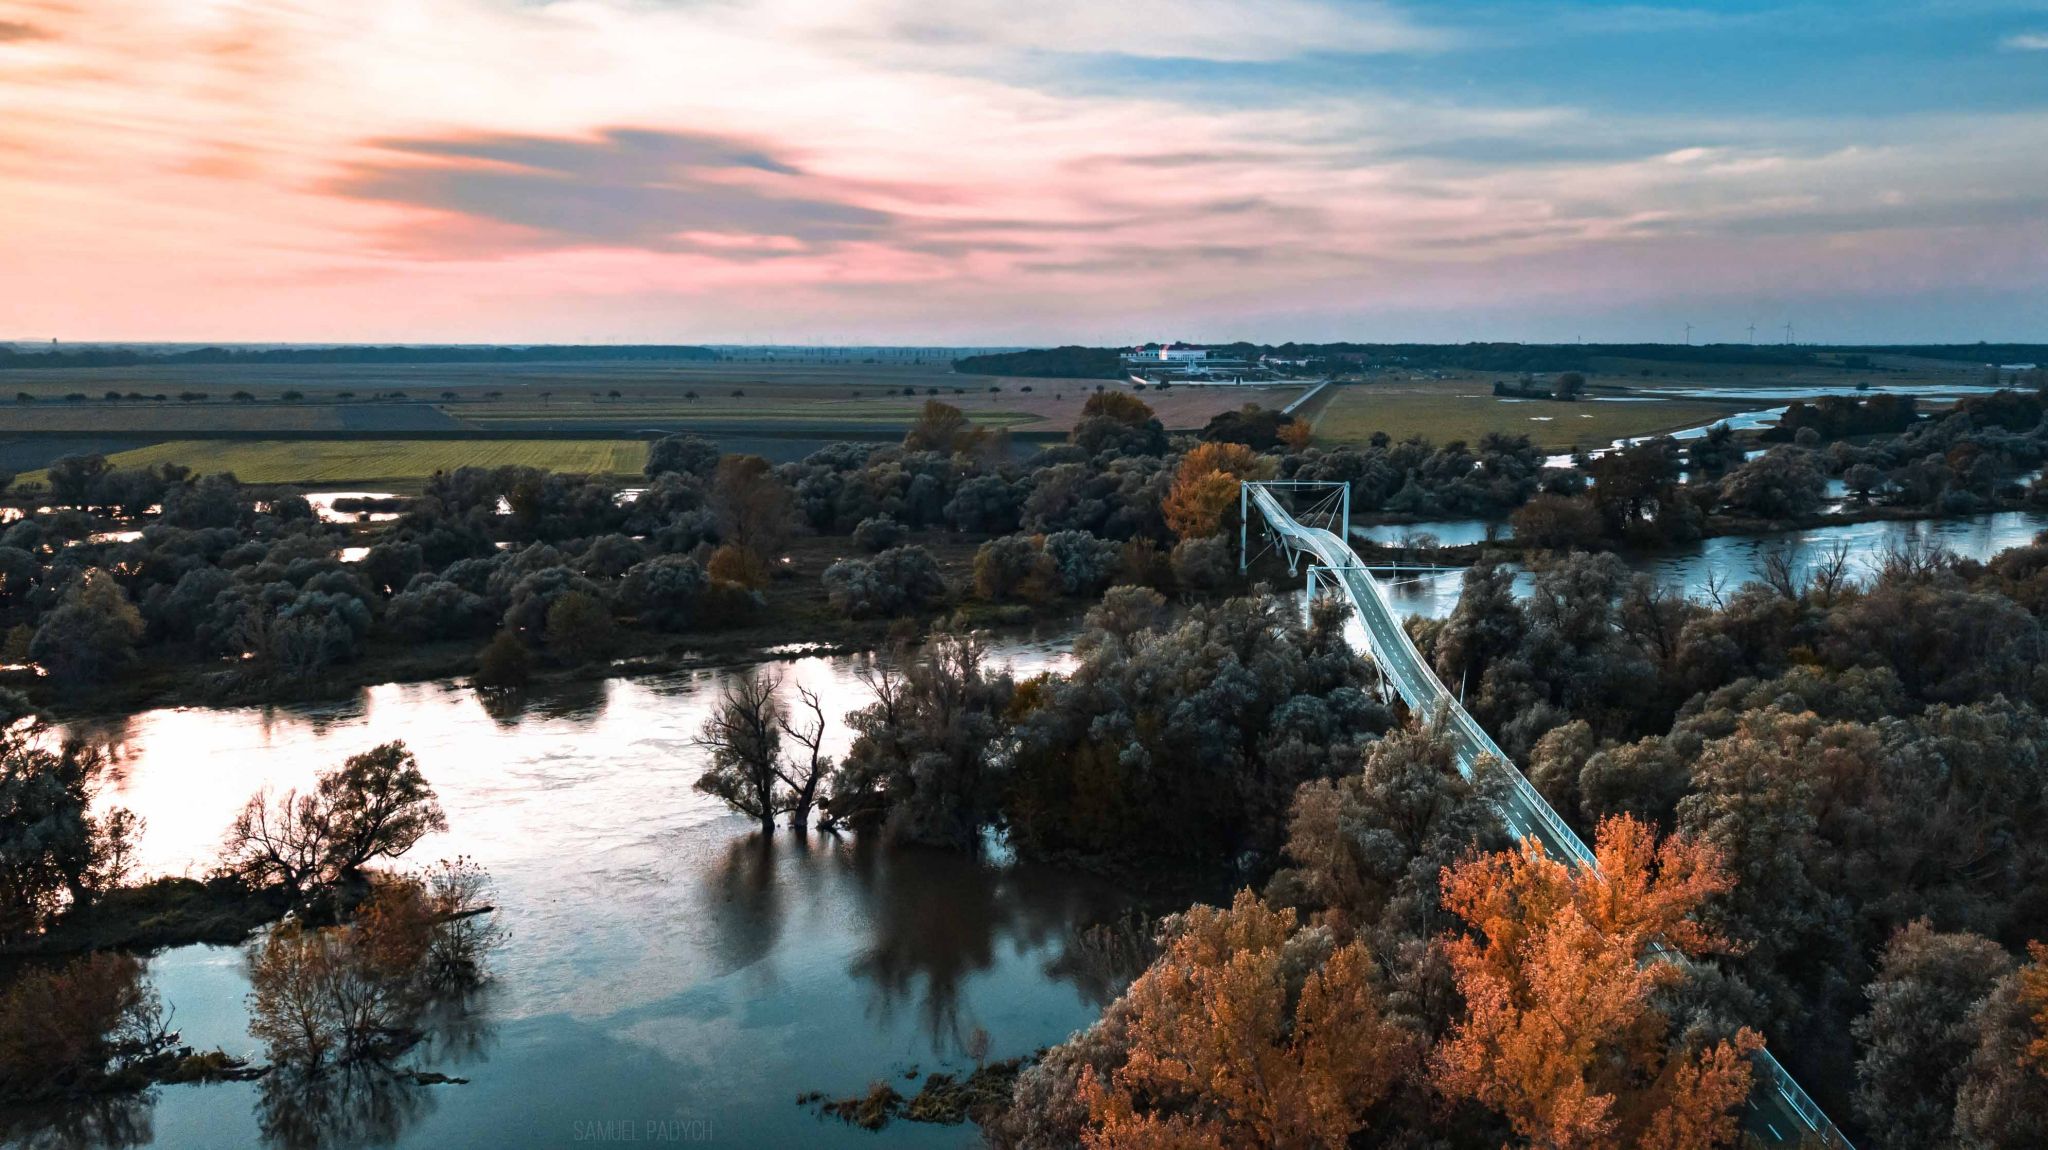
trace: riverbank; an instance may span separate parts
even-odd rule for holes
[[[1780,519],[1726,515],[1709,516],[1700,539],[1661,547],[1619,545],[1603,548],[1628,561],[1654,561],[1681,554],[1705,541],[1719,539],[1762,538],[1845,528],[1874,523],[1943,523],[2009,513],[2048,513],[2045,509],[2023,501],[2012,501],[1973,516],[1959,516],[1930,508],[1909,508],[1872,503],[1846,506],[1841,510]],[[1486,559],[1503,562],[1518,560],[1540,550],[1514,538],[1503,520],[1492,537],[1472,542],[1410,545],[1355,535],[1352,542],[1362,556],[1406,563],[1425,563],[1435,566],[1467,566]],[[1354,529],[1471,524],[1473,535],[1486,536],[1487,520],[1453,521],[1406,515],[1375,515],[1353,524]]]
[[[672,633],[621,625],[606,658],[577,665],[537,665],[526,690],[626,676],[646,676],[712,669],[812,655],[852,654],[885,648],[947,621],[1002,637],[1027,637],[1037,629],[1072,629],[1090,604],[1063,600],[1041,605],[990,604],[967,598],[895,619],[854,619],[831,607],[821,580],[824,570],[839,559],[866,556],[845,537],[806,537],[793,542],[762,592],[764,604],[749,620],[709,630]],[[234,661],[179,647],[157,647],[112,682],[86,687],[57,684],[24,666],[0,672],[0,685],[22,691],[54,718],[71,719],[125,714],[159,707],[267,705],[341,699],[378,684],[464,679],[474,674],[486,639],[417,642],[373,637],[359,657],[311,676],[264,675]],[[905,543],[924,546],[952,587],[972,587],[973,558],[984,539],[932,532],[906,538]]]

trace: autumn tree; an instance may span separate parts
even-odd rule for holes
[[[1360,942],[1340,944],[1323,928],[1297,929],[1293,911],[1271,909],[1246,890],[1225,910],[1198,906],[1168,922],[1166,952],[1127,990],[1128,1056],[1105,1080],[1091,1067],[1083,1071],[1079,1087],[1088,1112],[1082,1143],[1094,1150],[1144,1150],[1191,1147],[1341,1148],[1365,1125],[1368,1114],[1418,1061],[1418,1038],[1386,1016],[1375,981],[1373,960]]]
[[[720,538],[765,559],[772,555],[787,538],[794,521],[794,498],[766,459],[753,455],[726,455],[716,464],[708,505],[717,525]]]
[[[977,446],[986,433],[976,428],[961,409],[936,399],[929,399],[905,435],[903,444],[908,450],[937,452],[952,454],[970,450]]]
[[[1266,464],[1252,449],[1239,443],[1203,442],[1183,455],[1172,485],[1161,507],[1168,525],[1180,539],[1212,536],[1222,529],[1226,513],[1238,496],[1239,485],[1246,480],[1255,480],[1266,475]]]
[[[77,1095],[110,1086],[130,1069],[162,1057],[176,1038],[165,1026],[166,1014],[147,980],[145,961],[124,953],[101,951],[82,955],[56,966],[30,966],[14,972],[0,994],[0,1103],[13,1104]]]
[[[2029,961],[2001,979],[1974,1012],[1971,1024],[1976,1043],[1955,1096],[1952,1135],[1954,1144],[1974,1150],[2028,1150],[2048,1144],[2048,945],[2029,943]]]
[[[1746,1028],[1716,1042],[1674,1044],[1672,1022],[1659,1009],[1658,994],[1684,981],[1679,957],[1725,950],[1727,944],[1698,921],[1700,906],[1732,885],[1716,850],[1676,836],[1658,844],[1649,826],[1622,816],[1599,825],[1595,866],[1575,868],[1551,859],[1531,840],[1515,851],[1480,856],[1444,872],[1444,903],[1470,930],[1444,942],[1466,1013],[1431,1057],[1436,1084],[1450,1098],[1472,1099],[1502,1114],[1522,1137],[1549,1150],[1602,1147],[1706,1147],[1731,1145],[1738,1131],[1734,1110],[1749,1091],[1751,1072],[1747,1057],[1762,1041]]]

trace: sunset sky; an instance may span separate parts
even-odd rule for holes
[[[2048,5],[1986,2],[1825,4],[1369,3],[1317,0],[0,0],[0,339],[1116,343],[1148,338],[1650,340],[1780,338],[1789,319],[1803,342],[2048,338]]]

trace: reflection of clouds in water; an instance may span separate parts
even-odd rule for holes
[[[554,1145],[598,1097],[634,1116],[725,1114],[774,1145],[840,1140],[787,1102],[797,1089],[854,1090],[891,1063],[956,1059],[966,1031],[985,1027],[997,1056],[1028,1052],[1085,1024],[1100,1005],[1093,984],[1061,960],[1075,931],[1121,912],[1122,896],[1082,877],[1038,868],[992,866],[951,852],[891,850],[819,832],[802,841],[784,829],[764,844],[750,825],[692,789],[703,763],[691,741],[730,671],[706,671],[537,692],[489,707],[468,689],[445,684],[381,685],[338,707],[155,711],[97,729],[123,743],[122,778],[105,796],[150,820],[141,849],[146,870],[204,869],[235,809],[260,786],[302,786],[346,756],[395,737],[408,741],[447,808],[451,829],[419,845],[411,863],[466,852],[492,872],[508,940],[497,956],[494,1002],[465,1020],[494,1019],[498,1032],[443,1028],[414,1054],[421,1065],[474,1078],[470,1086],[434,1087],[424,1115],[373,1089],[342,1099],[272,1099],[265,1119],[286,1135],[305,1106],[355,1105],[359,1129],[402,1119],[401,1144],[430,1145],[517,1113],[545,1113],[557,1121],[528,1141]],[[247,986],[238,954],[190,947],[155,960],[151,976],[195,1037],[251,1053],[242,1002]],[[258,1083],[171,1088],[156,1110],[159,1145],[253,1144]],[[842,717],[870,698],[855,674],[866,658],[812,656],[773,664],[790,692],[799,684],[819,692],[831,727],[826,752],[842,756],[850,739]],[[1067,640],[997,646],[995,656],[1023,675],[1072,663]]]

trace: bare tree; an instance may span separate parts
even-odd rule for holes
[[[712,755],[711,765],[695,784],[695,790],[721,798],[731,809],[757,819],[764,834],[773,832],[775,816],[791,805],[779,768],[782,713],[776,694],[780,680],[754,671],[731,681],[694,743]]]
[[[446,819],[435,794],[402,742],[391,742],[347,759],[341,766],[322,775],[310,793],[290,791],[274,801],[267,790],[251,797],[227,834],[224,869],[258,885],[280,885],[295,897],[357,872],[372,859],[400,857],[428,833],[447,829]]]
[[[795,726],[788,714],[781,715],[778,722],[779,730],[804,749],[802,758],[785,756],[778,761],[777,774],[787,788],[790,825],[801,833],[808,828],[810,813],[816,804],[819,788],[832,771],[832,759],[821,752],[826,724],[818,694],[799,685],[797,691],[811,719],[801,728]]]

